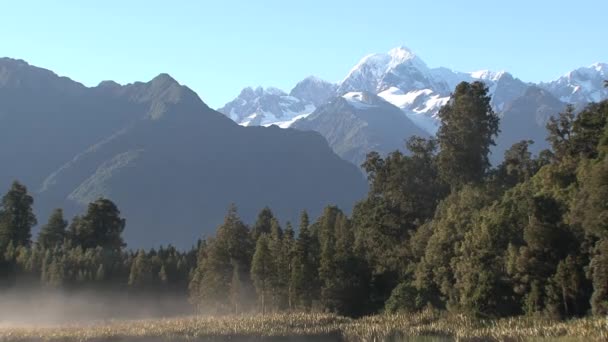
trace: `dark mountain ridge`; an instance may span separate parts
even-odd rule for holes
[[[194,92],[163,73],[146,83],[138,82],[122,86],[114,82],[106,81],[90,88],[44,69],[31,66],[22,61],[0,58],[0,160],[4,161],[0,173],[0,185],[5,189],[15,178],[25,183],[33,193],[39,220],[42,224],[53,207],[64,207],[69,214],[79,213],[89,201],[103,195],[115,201],[127,219],[126,240],[132,246],[153,246],[168,242],[184,247],[194,244],[201,235],[212,231],[222,219],[228,205],[234,201],[245,220],[252,221],[259,210],[268,204],[282,220],[296,220],[301,209],[307,209],[314,216],[327,204],[336,204],[348,209],[365,193],[365,182],[358,169],[334,154],[320,134],[273,127],[241,127],[203,103]]]

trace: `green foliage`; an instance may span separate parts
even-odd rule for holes
[[[604,101],[600,103],[593,103],[588,106],[577,115],[575,113],[574,107],[570,105],[567,109],[556,117],[552,117],[547,124],[547,128],[549,132],[548,140],[551,144],[557,159],[561,160],[566,157],[579,158],[577,157],[590,158],[597,158],[597,147],[601,140],[605,130],[608,119],[608,102]]]
[[[331,206],[326,208],[316,223],[319,230],[319,237],[321,248],[319,271],[319,276],[321,287],[321,304],[328,310],[342,314],[361,315],[369,309],[364,298],[367,298],[369,278],[367,268],[363,260],[355,254],[353,249],[354,237],[353,231],[350,221],[342,211],[335,207]]]
[[[68,227],[68,223],[63,217],[63,209],[55,209],[50,216],[47,224],[42,227],[38,237],[37,241],[40,246],[44,248],[53,248],[63,243],[66,237],[66,228]]]
[[[132,288],[137,289],[142,289],[151,284],[153,280],[153,276],[152,269],[150,262],[147,255],[145,251],[140,249],[137,254],[132,264],[128,281],[128,285]]]
[[[390,313],[409,313],[419,311],[430,301],[425,296],[425,290],[419,290],[408,282],[402,282],[394,288],[390,296],[385,305],[385,312]]]
[[[36,225],[37,221],[32,208],[34,200],[32,196],[28,194],[26,187],[18,182],[13,182],[9,191],[2,198],[0,205],[0,252],[4,250],[11,243],[15,246],[29,246],[31,241],[31,228]]]
[[[261,210],[253,227],[251,230],[251,238],[255,243],[261,234],[270,234],[271,230],[271,224],[274,216],[270,208],[266,207]]]
[[[438,158],[439,171],[443,179],[454,188],[470,183],[478,183],[483,180],[490,166],[489,158],[490,146],[494,145],[494,138],[499,131],[499,118],[493,111],[490,105],[491,98],[488,94],[488,88],[481,82],[477,81],[472,83],[463,82],[458,85],[447,104],[441,108],[438,114],[442,124],[437,133],[440,151]]]
[[[80,246],[85,249],[99,247],[111,250],[119,250],[126,246],[121,236],[126,224],[126,220],[120,217],[120,212],[115,204],[108,199],[101,198],[89,204],[85,215],[81,217],[75,217],[70,225],[68,234],[73,245]]]
[[[298,238],[295,243],[292,261],[292,267],[290,277],[290,301],[293,307],[304,310],[310,310],[314,300],[318,299],[319,295],[317,289],[319,288],[318,269],[318,255],[315,251],[315,239],[310,230],[308,213],[304,210],[301,215]]]
[[[416,288],[421,289],[437,289],[446,303],[457,304],[457,295],[453,286],[455,279],[453,265],[459,253],[458,247],[462,242],[467,232],[472,229],[474,222],[478,221],[479,210],[493,200],[480,187],[466,186],[460,190],[449,195],[438,207],[431,225],[433,232],[428,241],[423,258],[420,262],[416,271]]]
[[[591,299],[591,305],[594,314],[604,316],[608,314],[608,239],[604,239],[597,242],[593,251],[593,256],[590,262],[589,269],[589,275],[592,281],[593,287],[593,293]]]
[[[260,306],[262,313],[266,313],[267,301],[271,296],[275,281],[275,260],[273,259],[269,244],[269,236],[263,232],[258,238],[255,251],[252,262],[251,271],[251,276],[256,289]]]
[[[497,170],[500,178],[500,182],[507,188],[511,188],[517,184],[528,180],[539,170],[542,165],[542,161],[533,159],[530,151],[529,153],[529,146],[535,142],[528,140],[523,140],[511,146],[505,153],[504,160]]]
[[[374,310],[381,309],[393,289],[411,270],[412,256],[407,247],[407,242],[420,226],[432,218],[435,209],[441,199],[447,194],[448,188],[438,175],[436,150],[438,142],[413,136],[405,145],[411,154],[405,155],[398,151],[394,152],[383,158],[376,153],[370,153],[363,166],[367,172],[370,183],[370,191],[368,197],[356,205],[353,214],[352,224],[354,228],[356,253],[363,256],[365,262],[372,272],[371,299],[370,307]]]
[[[209,240],[199,248],[197,267],[189,286],[191,302],[195,303],[201,310],[214,310],[218,312],[227,312],[234,311],[236,294],[240,297],[242,292],[248,287],[251,262],[253,252],[249,228],[239,219],[236,206],[231,205],[222,225],[218,227],[215,239]]]

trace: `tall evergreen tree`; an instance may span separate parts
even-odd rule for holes
[[[222,225],[218,227],[215,239],[209,241],[207,246],[199,254],[199,262],[190,286],[191,292],[191,298],[200,308],[213,309],[219,312],[233,311],[234,307],[231,301],[231,292],[235,288],[231,288],[232,280],[238,278],[239,282],[239,293],[246,291],[250,283],[249,276],[252,256],[251,239],[249,229],[240,219],[235,205],[231,205]],[[239,277],[234,276],[236,271]]]
[[[69,235],[72,243],[85,249],[92,248],[99,246],[105,249],[112,250],[119,250],[126,246],[123,240],[122,235],[126,224],[126,220],[120,216],[120,212],[115,204],[108,199],[101,198],[89,204],[86,214],[81,217],[75,217],[70,226]]]
[[[318,283],[318,268],[315,262],[316,255],[313,255],[313,237],[310,232],[309,219],[307,212],[303,211],[300,218],[299,233],[295,246],[290,279],[289,291],[290,301],[294,307],[301,309],[308,310],[312,307],[312,302],[317,296],[319,284]]]
[[[251,276],[256,289],[260,306],[263,314],[264,312],[265,314],[268,303],[267,303],[272,293],[276,266],[269,245],[269,239],[268,235],[263,233],[258,239],[253,257],[251,268]]]
[[[441,121],[441,126],[437,134],[440,150],[438,157],[439,171],[443,179],[453,187],[459,187],[468,183],[476,183],[483,179],[490,166],[489,155],[491,146],[495,145],[494,138],[499,131],[499,118],[493,111],[490,104],[491,99],[488,93],[488,89],[483,82],[476,81],[472,83],[462,82],[457,86],[448,103],[440,109],[438,115]]]
[[[238,263],[234,262],[232,272],[232,278],[230,282],[230,302],[233,309],[232,310],[234,314],[239,314],[239,306],[243,298],[243,285],[241,279],[241,274],[240,267]]]
[[[255,243],[261,234],[270,234],[272,221],[274,219],[274,215],[269,207],[264,207],[260,212],[252,229],[251,232],[252,239]]]
[[[128,285],[132,288],[141,290],[142,289],[149,288],[153,281],[153,277],[152,266],[148,257],[143,249],[140,249],[135,257],[131,266],[128,282]]]
[[[354,237],[349,219],[343,213],[339,208],[330,206],[325,209],[318,222],[322,249],[320,261],[319,274],[321,285],[321,302],[325,309],[344,315],[363,315],[368,308],[368,291],[367,286],[369,282],[368,273],[360,259],[355,256],[353,250]]]
[[[284,294],[287,300],[287,307],[290,311],[294,308],[295,302],[292,296],[293,291],[292,286],[291,277],[295,263],[295,254],[296,250],[295,241],[295,234],[290,222],[287,222],[282,243],[282,259],[279,273],[280,281],[286,288]]]
[[[66,236],[66,228],[68,227],[68,223],[63,217],[63,209],[55,209],[50,216],[47,224],[42,227],[37,240],[38,244],[43,248],[52,248],[63,243]]]
[[[223,312],[230,309],[228,301],[229,297],[230,283],[232,275],[232,266],[230,261],[230,257],[225,248],[218,244],[216,240],[212,240],[209,245],[207,257],[205,258],[203,263],[198,265],[201,270],[202,277],[198,287],[198,292],[195,296],[197,300],[197,305],[204,310],[214,310],[217,312]]]
[[[3,197],[0,204],[0,251],[2,251],[12,242],[15,246],[29,246],[31,242],[31,228],[36,225],[37,221],[32,208],[34,200],[31,195],[27,192],[27,188],[18,181],[13,182],[9,191]]]
[[[557,117],[550,117],[546,125],[548,131],[548,135],[547,139],[550,143],[555,157],[559,160],[567,156],[572,154],[572,143],[570,139],[574,123],[575,116],[575,110],[573,105],[568,105],[563,112],[559,113]]]
[[[524,140],[512,145],[505,153],[503,163],[499,166],[498,171],[503,179],[502,182],[508,188],[512,187],[516,184],[530,179],[538,170],[540,166],[541,166],[537,160],[533,159],[528,147],[535,142],[528,140]]]
[[[272,305],[273,309],[282,309],[288,304],[288,283],[289,275],[288,271],[289,263],[285,258],[283,241],[284,233],[277,219],[273,217],[271,224],[271,232],[270,232],[268,245],[272,259],[275,260],[272,272],[273,272],[271,284],[272,294]]]

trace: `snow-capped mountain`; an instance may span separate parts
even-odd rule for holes
[[[422,129],[431,134],[435,133],[439,125],[437,115],[438,111],[448,100],[451,92],[459,82],[480,80],[487,84],[492,100],[491,104],[495,111],[502,114],[511,102],[524,95],[527,89],[534,84],[524,82],[505,71],[497,71],[483,70],[471,72],[461,72],[442,67],[429,68],[423,60],[410,50],[404,47],[397,47],[385,53],[377,53],[366,56],[352,68],[343,80],[337,84],[330,83],[314,77],[309,77],[298,83],[289,94],[275,88],[257,89],[245,88],[238,97],[218,110],[242,125],[261,125],[268,126],[274,124],[284,128],[288,127],[298,119],[305,117],[316,108],[333,97],[352,92],[367,92],[376,94],[399,108]],[[574,103],[578,108],[587,103],[599,101],[608,97],[608,90],[603,85],[603,81],[608,78],[608,64],[597,63],[590,66],[577,69],[552,82],[537,84],[565,103]]]
[[[492,105],[496,111],[501,112],[507,103],[520,96],[524,93],[528,85],[504,71],[496,72],[485,70],[468,73],[453,71],[447,68],[430,68],[410,50],[404,47],[391,49],[387,54],[375,54],[364,57],[349,73],[339,86],[338,93],[349,91],[368,91],[376,93],[387,101],[402,109],[406,115],[420,127],[431,134],[435,133],[439,125],[436,115],[449,98],[451,90],[460,82],[480,80],[486,83],[492,96]]]
[[[434,78],[426,64],[410,50],[404,47],[399,47],[391,50],[387,53],[379,53],[366,56],[354,67],[350,71],[338,88],[338,95],[354,91],[364,91],[371,92],[376,94],[393,87],[409,91],[415,90],[432,89],[442,93],[449,94],[450,89],[445,81]]]
[[[298,83],[291,91],[289,95],[302,100],[308,103],[311,103],[316,106],[319,106],[325,103],[336,94],[337,85],[326,81],[314,76],[310,76]]]
[[[506,71],[481,70],[472,72],[455,71],[444,67],[430,68],[421,58],[405,47],[397,47],[385,53],[377,53],[366,56],[355,65],[341,82],[334,84],[312,77],[307,78],[297,84],[289,94],[273,88],[264,90],[247,88],[234,100],[219,110],[241,125],[277,125],[283,128],[312,129],[318,131],[328,139],[335,152],[347,159],[356,163],[372,148],[384,149],[382,146],[396,146],[392,143],[377,143],[377,139],[366,135],[377,135],[381,127],[388,129],[387,124],[377,125],[372,129],[353,129],[370,123],[353,113],[364,109],[368,114],[375,111],[377,116],[387,115],[387,111],[379,109],[376,102],[381,101],[400,109],[403,116],[425,134],[434,135],[441,124],[437,114],[442,106],[446,104],[453,89],[461,82],[482,81],[487,85],[493,109],[501,116],[502,136],[499,141],[503,146],[496,146],[494,160],[502,159],[502,152],[517,138],[521,136],[517,131],[523,132],[538,140],[546,135],[545,124],[551,114],[555,114],[570,102],[580,109],[587,103],[600,101],[608,98],[608,89],[604,87],[604,80],[608,79],[608,64],[598,63],[572,71],[552,82],[536,84],[524,82]],[[401,141],[405,140],[411,130],[403,130]],[[507,116],[523,118],[527,115],[534,116],[529,120],[509,118]],[[537,145],[541,149],[545,144],[540,140]],[[517,120],[527,127],[518,127]],[[330,115],[336,115],[335,120],[328,119]],[[354,136],[362,142],[355,141]]]
[[[598,102],[604,99],[608,98],[608,89],[604,87],[604,80],[608,80],[608,64],[604,63],[596,63],[588,67],[582,67],[572,71],[552,82],[539,84],[542,88],[546,89],[563,102],[575,104],[581,104],[593,102]]]
[[[217,110],[226,115],[239,124],[245,126],[268,126],[274,124],[284,128],[288,127],[292,122],[314,111],[315,105],[311,102],[289,95],[281,90],[270,87],[265,89],[261,87],[254,89],[248,87],[243,89],[238,97],[221,108]]]

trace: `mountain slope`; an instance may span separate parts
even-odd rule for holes
[[[358,169],[335,155],[321,136],[315,133],[259,127],[241,127],[223,115],[209,108],[188,88],[180,85],[168,75],[162,74],[147,83],[136,83],[124,86],[111,82],[102,82],[98,87],[87,88],[66,78],[61,78],[46,70],[33,67],[22,61],[3,59],[0,63],[0,157],[4,164],[0,171],[0,183],[5,189],[13,179],[21,179],[34,193],[39,221],[44,222],[53,207],[65,207],[69,215],[82,211],[86,203],[100,196],[106,196],[115,201],[127,219],[126,238],[131,247],[152,246],[169,242],[181,247],[191,246],[202,234],[211,232],[222,219],[228,204],[235,202],[244,220],[251,221],[262,207],[269,205],[281,219],[295,220],[303,208],[315,215],[327,204],[336,204],[348,209],[365,193],[366,184]]]
[[[547,135],[546,124],[551,116],[554,116],[565,109],[566,104],[558,99],[549,92],[536,86],[530,86],[523,95],[519,97],[508,105],[500,122],[500,132],[496,140],[496,145],[492,150],[491,160],[496,164],[503,160],[504,152],[506,150],[514,144],[522,140],[532,140],[535,142],[530,147],[530,151],[535,154],[544,149],[549,148],[549,144],[546,140]]]
[[[583,104],[593,102],[599,102],[604,99],[608,98],[608,89],[604,87],[604,80],[608,79],[608,64],[604,63],[596,63],[588,67],[583,67],[572,71],[552,82],[539,84],[541,87],[551,92],[552,94],[563,102],[574,104],[581,108]]]
[[[281,123],[291,123],[296,118],[310,113],[314,110],[315,106],[311,103],[289,95],[278,89],[274,88],[269,88],[265,89],[261,87],[254,89],[248,87],[243,89],[238,97],[221,108],[217,110],[229,117],[234,121],[244,126],[267,126],[273,124],[281,126],[289,126]]]
[[[325,103],[334,96],[337,89],[337,85],[323,80],[314,76],[310,76],[296,84],[296,86],[291,90],[289,95],[293,97],[298,98],[306,102],[311,103],[315,106],[319,106]]]
[[[385,154],[395,150],[404,148],[405,140],[413,135],[428,136],[425,132],[419,128],[396,107],[373,94],[365,92],[351,92],[335,98],[328,103],[320,107],[309,116],[295,122],[291,127],[301,130],[311,130],[319,132],[325,137],[334,151],[344,159],[349,161],[356,165],[361,165],[368,152],[375,151]]]

